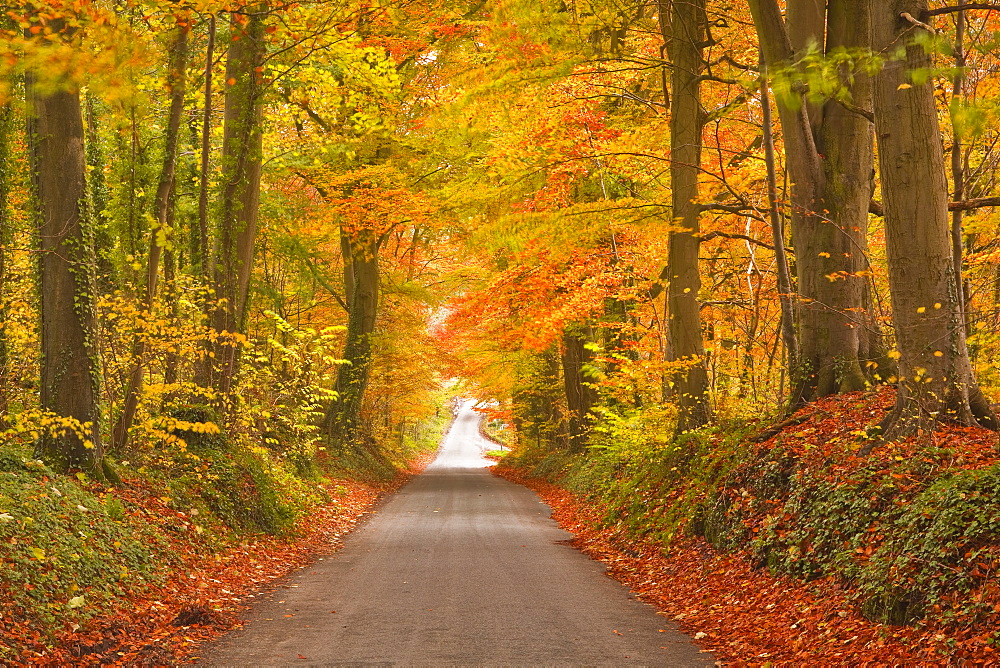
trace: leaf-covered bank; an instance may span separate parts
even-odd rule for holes
[[[996,633],[1000,604],[996,566],[1000,545],[998,477],[1000,466],[994,434],[960,427],[877,447],[869,457],[857,454],[875,434],[872,428],[892,406],[891,393],[859,393],[823,400],[796,414],[781,432],[755,443],[751,429],[720,429],[654,448],[647,438],[657,431],[623,418],[612,434],[601,434],[586,454],[570,457],[523,450],[504,462],[503,469],[548,479],[559,487],[540,487],[576,513],[569,521],[588,550],[610,561],[623,578],[708,641],[713,650],[747,663],[821,661],[846,665],[866,661],[931,665],[949,661],[989,662],[1000,640]]]
[[[0,460],[0,554],[4,573],[0,585],[0,662],[9,665],[159,665],[176,662],[193,651],[197,643],[232,627],[244,602],[268,582],[336,548],[341,537],[386,493],[395,489],[430,459],[446,428],[451,412],[441,409],[394,450],[382,447],[376,466],[369,457],[317,459],[306,476],[260,450],[237,453],[231,447],[210,460],[198,485],[182,470],[138,468],[141,475],[128,477],[113,487],[84,478],[59,477],[41,463],[5,450]]]

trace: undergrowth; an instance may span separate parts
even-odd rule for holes
[[[948,627],[996,623],[1000,615],[1000,462],[994,436],[986,431],[952,428],[903,443],[883,444],[866,458],[856,454],[868,441],[871,428],[891,405],[890,394],[860,393],[818,402],[805,410],[804,419],[760,444],[752,441],[753,425],[740,423],[718,425],[669,441],[669,416],[647,410],[602,415],[587,452],[577,455],[545,447],[523,447],[505,461],[506,466],[522,467],[604,507],[603,525],[619,532],[624,541],[638,536],[659,541],[666,547],[679,535],[701,535],[721,551],[744,550],[760,567],[806,580],[832,578],[848,590],[860,611],[870,620],[894,624],[921,623]]]
[[[0,452],[0,569],[4,573],[0,585],[0,615],[4,626],[15,621],[28,621],[43,630],[82,622],[115,598],[127,594],[129,589],[160,578],[163,566],[170,563],[171,555],[165,538],[148,523],[132,521],[121,502],[113,495],[94,492],[87,488],[83,480],[56,475],[41,462],[6,449]],[[14,649],[0,644],[0,660],[15,659]]]
[[[181,562],[180,555],[211,555],[255,534],[296,535],[308,513],[320,503],[338,503],[328,482],[346,479],[374,483],[395,479],[415,457],[436,447],[451,418],[445,394],[434,396],[430,417],[415,419],[408,428],[334,456],[312,430],[301,429],[295,442],[288,430],[278,438],[271,421],[254,427],[238,417],[229,421],[230,429],[217,428],[212,410],[196,405],[174,408],[156,443],[139,443],[128,455],[111,459],[124,480],[118,485],[106,485],[81,474],[59,475],[33,457],[29,441],[10,430],[0,454],[0,637],[52,639],[57,631],[78,628],[89,619],[110,612],[144,587],[162,582]],[[0,664],[17,659],[17,648],[0,641]]]

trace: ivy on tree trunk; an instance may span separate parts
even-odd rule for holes
[[[36,446],[37,454],[62,471],[78,468],[103,479],[103,449],[100,430],[100,367],[95,310],[93,231],[88,215],[84,131],[79,92],[72,88],[55,89],[36,85],[36,73],[27,74],[26,95],[28,102],[28,141],[35,202],[39,270],[41,367],[40,408],[54,415],[55,424],[44,430]],[[62,38],[66,29],[62,19],[48,21],[56,40]]]

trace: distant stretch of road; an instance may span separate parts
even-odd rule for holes
[[[298,572],[255,606],[243,628],[230,634],[204,653],[201,665],[548,665],[634,665],[679,666],[712,665],[715,661],[646,604],[633,599],[625,587],[605,576],[603,566],[561,542],[571,537],[550,519],[550,510],[532,491],[491,475],[481,453],[485,445],[478,432],[479,416],[465,403],[434,462],[378,510],[369,522],[346,539],[342,550]]]

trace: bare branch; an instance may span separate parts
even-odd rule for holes
[[[836,99],[835,101],[847,110],[858,115],[862,116],[872,123],[874,123],[874,116],[873,112],[851,103],[849,101]]]
[[[1000,4],[984,3],[966,3],[954,6],[944,7],[926,11],[921,13],[921,18],[925,20],[934,16],[958,12],[966,10],[989,10],[1000,9]]]
[[[728,233],[715,230],[704,234],[700,237],[701,241],[708,241],[718,237],[736,240],[742,240],[755,245],[774,251],[775,246],[746,235],[735,233]],[[786,251],[792,252],[792,249],[786,247]]]
[[[958,201],[953,201],[948,203],[948,211],[968,211],[987,207],[1000,206],[1000,197],[988,197],[974,198]],[[869,204],[869,213],[879,216],[884,216],[884,208],[882,203],[876,200],[871,200]]]
[[[949,211],[965,211],[994,206],[1000,206],[1000,197],[984,197],[980,198],[975,198],[958,201],[949,202],[948,207]]]
[[[928,24],[915,18],[907,12],[902,12],[899,16],[910,23],[915,26],[924,28],[924,29],[933,34],[936,34],[936,30]]]

